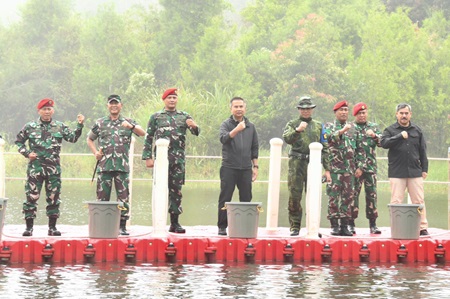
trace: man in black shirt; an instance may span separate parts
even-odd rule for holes
[[[428,161],[426,153],[426,143],[421,128],[411,122],[412,110],[409,104],[402,103],[397,105],[396,112],[397,122],[385,129],[381,139],[381,144],[383,148],[389,149],[388,154],[388,176],[390,181],[391,191],[391,204],[401,204],[404,198],[406,187],[411,198],[411,203],[423,205],[423,212],[421,215],[420,236],[428,235],[428,225],[425,207],[423,181],[427,177],[428,169]]]

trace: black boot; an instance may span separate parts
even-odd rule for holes
[[[32,236],[34,222],[34,218],[27,218],[26,221],[26,228],[22,235],[25,236]]]
[[[350,219],[352,220],[349,220],[349,230],[352,234],[356,234],[355,225],[354,219]]]
[[[177,214],[172,214],[171,212],[170,216],[171,220],[171,224],[169,230],[169,232],[180,233],[184,233],[186,232],[184,228],[180,225],[178,221],[179,215]]]
[[[349,220],[345,218],[343,218],[341,219],[340,228],[340,235],[343,236],[353,236],[353,234],[349,229]]]
[[[128,220],[122,220],[121,218],[120,222],[120,226],[119,231],[120,235],[129,235],[129,234],[126,229],[126,221]]]
[[[340,235],[340,230],[339,228],[338,219],[332,218],[334,219],[330,219],[331,227],[332,231],[331,229],[331,235],[338,236]]]
[[[370,231],[371,234],[381,234],[381,232],[376,225],[376,219],[369,219]]]
[[[61,232],[56,229],[56,225],[57,219],[58,218],[52,217],[49,218],[48,227],[49,225],[48,234],[50,236],[61,236]]]

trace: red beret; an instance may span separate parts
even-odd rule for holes
[[[342,101],[341,101],[335,104],[333,108],[333,111],[335,111],[339,109],[344,106],[347,106],[348,108],[348,102],[344,100]]]
[[[365,110],[367,109],[367,105],[363,102],[360,102],[356,104],[353,109],[353,116],[357,116],[355,115],[361,110]]]
[[[44,107],[53,107],[54,105],[54,101],[52,99],[48,98],[43,98],[45,99],[40,100],[38,104],[37,103],[37,108],[38,110]]]
[[[172,95],[177,95],[177,89],[175,88],[170,88],[172,89],[168,89],[163,93],[162,97],[163,101],[167,96]]]

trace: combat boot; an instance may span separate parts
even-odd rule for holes
[[[178,214],[172,214],[171,212],[170,216],[171,220],[171,226],[170,224],[169,232],[178,233],[184,233],[187,231],[179,224],[178,220],[179,216]]]
[[[129,234],[126,229],[126,221],[128,220],[122,220],[121,218],[120,223],[119,231],[120,235],[129,235]]]
[[[340,231],[338,221],[338,219],[332,218],[331,220],[330,218],[331,228],[331,235],[338,236],[340,235]]]
[[[61,236],[61,232],[57,230],[56,226],[57,218],[55,217],[51,217],[49,218],[48,227],[49,225],[48,234],[50,236]]]
[[[353,236],[353,234],[349,229],[349,220],[345,218],[343,218],[341,219],[340,228],[340,235],[343,236]]]
[[[354,219],[350,219],[352,220],[349,220],[349,230],[352,234],[356,234],[355,224]]]
[[[25,236],[32,236],[34,222],[34,218],[27,218],[26,221],[26,228],[22,235]]]
[[[381,234],[381,232],[376,225],[376,219],[370,219],[369,221],[370,229],[370,233],[373,234]]]

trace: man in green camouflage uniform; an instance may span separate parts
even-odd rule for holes
[[[290,145],[289,154],[289,167],[288,178],[289,200],[288,207],[290,228],[291,236],[298,236],[301,227],[302,213],[301,199],[304,187],[306,191],[308,165],[309,161],[309,155],[310,151],[309,146],[312,142],[319,142],[323,144],[322,155],[322,164],[325,170],[326,176],[330,177],[328,158],[328,145],[324,135],[324,129],[321,123],[312,119],[313,110],[317,105],[313,105],[310,97],[302,97],[297,106],[299,113],[299,117],[288,122],[283,132],[283,138],[286,143]]]
[[[59,236],[62,234],[56,228],[56,222],[60,215],[60,208],[61,178],[60,155],[62,139],[75,144],[82,132],[84,116],[80,114],[77,117],[77,127],[75,131],[71,131],[64,123],[52,119],[54,112],[54,101],[49,98],[43,98],[37,105],[38,113],[40,116],[38,120],[26,124],[18,134],[15,143],[18,147],[19,153],[29,159],[27,170],[27,180],[25,184],[26,201],[23,204],[23,211],[26,222],[26,229],[22,236],[32,236],[34,221],[36,217],[37,204],[43,184],[45,183],[46,197],[47,204],[46,213],[49,218],[49,223],[48,236]],[[26,142],[28,141],[29,149],[27,149]]]
[[[102,201],[109,201],[112,189],[112,183],[114,182],[117,198],[117,200],[123,202],[123,208],[120,219],[120,235],[129,235],[126,229],[126,223],[129,218],[129,151],[133,133],[139,136],[145,136],[145,130],[130,118],[126,118],[121,115],[122,103],[120,96],[116,95],[110,95],[107,99],[107,107],[110,114],[97,120],[88,134],[87,141],[88,146],[98,161],[97,170],[97,200]],[[98,138],[98,147],[94,143]]]
[[[162,110],[157,112],[151,116],[148,124],[147,133],[142,156],[142,159],[146,161],[146,166],[150,168],[154,167],[154,157],[153,146],[157,139],[164,138],[169,140],[168,158],[169,162],[168,184],[169,192],[169,209],[171,224],[168,232],[181,233],[185,233],[185,229],[179,224],[179,216],[182,212],[181,202],[182,198],[181,188],[185,181],[185,153],[186,133],[188,129],[195,136],[199,135],[200,129],[188,113],[175,109],[178,101],[177,88],[166,89],[162,96],[165,106]]]
[[[366,216],[369,220],[370,234],[381,234],[381,232],[376,225],[376,220],[378,216],[377,205],[377,167],[376,154],[375,150],[377,146],[380,146],[381,134],[377,124],[367,121],[367,105],[362,102],[355,104],[353,111],[353,115],[355,119],[354,123],[355,127],[357,144],[360,144],[364,151],[365,158],[359,158],[355,159],[362,162],[362,168],[357,168],[355,172],[355,185],[354,202],[352,208],[352,218],[350,221],[349,227],[353,234],[355,233],[355,225],[354,220],[358,217],[359,209],[359,197],[362,187],[363,182],[364,184],[366,203]]]
[[[354,126],[347,122],[348,118],[348,105],[347,101],[339,101],[333,108],[336,118],[334,122],[326,124],[326,132],[330,153],[329,158],[330,164],[331,180],[327,180],[327,195],[329,196],[328,213],[327,217],[330,221],[332,230],[331,235],[353,236],[348,227],[349,221],[352,217],[351,212],[351,207],[353,203],[354,174],[356,167],[356,156],[355,152],[361,153],[362,149],[356,143]],[[362,159],[363,155],[358,156]],[[339,226],[339,218],[340,220],[340,229]]]

